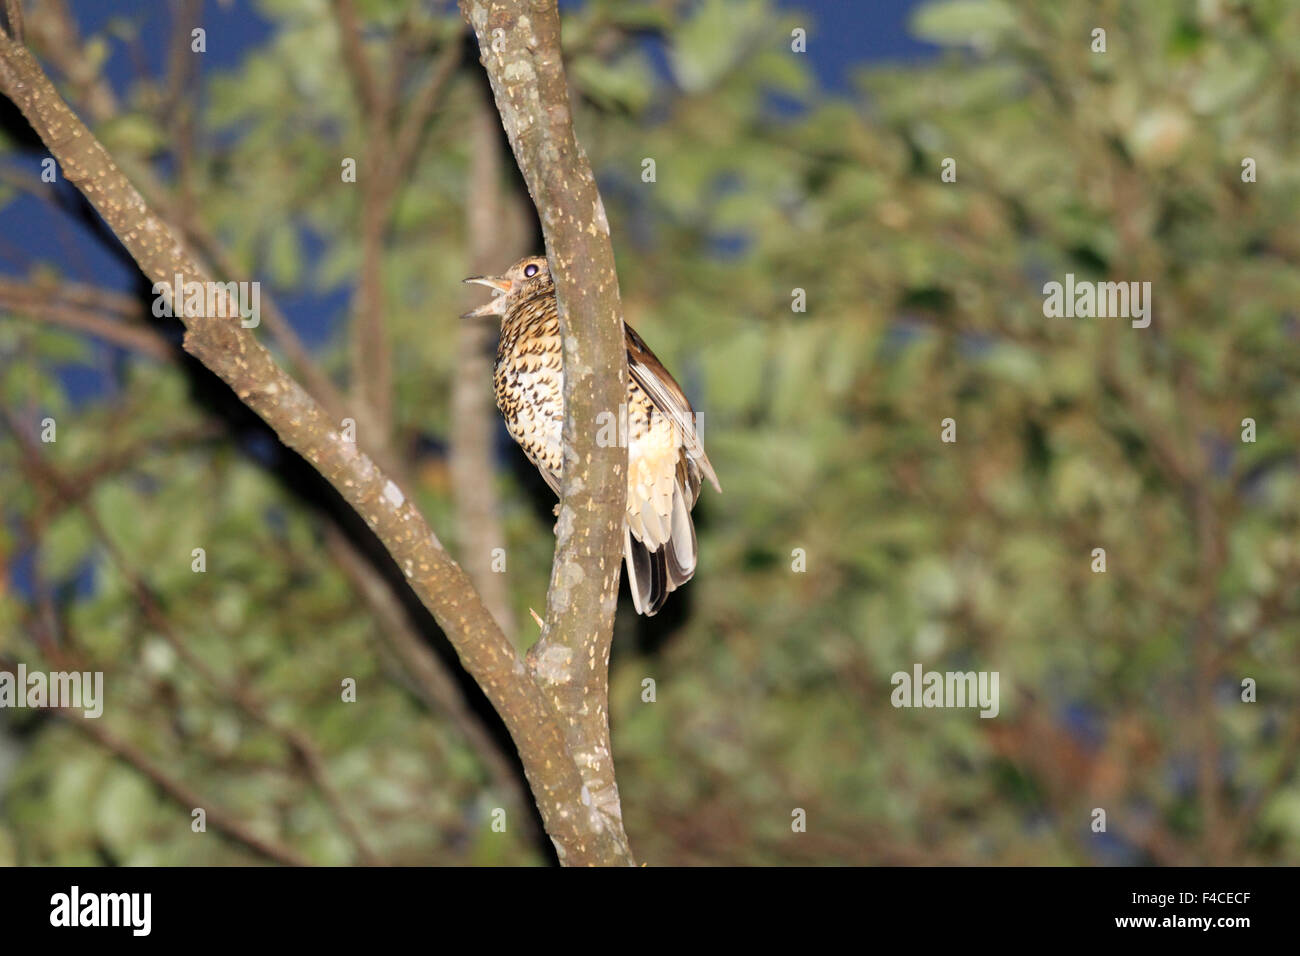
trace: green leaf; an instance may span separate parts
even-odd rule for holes
[[[938,44],[951,45],[969,44],[983,49],[993,46],[1017,26],[1016,16],[1012,8],[999,0],[937,0],[920,7],[912,17],[912,27],[918,37]]]

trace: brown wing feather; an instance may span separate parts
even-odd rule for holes
[[[694,471],[691,494],[697,496],[701,473],[720,494],[720,484],[695,430],[695,419],[692,406],[672,376],[631,326],[625,325],[629,372],[656,407],[675,427],[680,438],[683,451]]]

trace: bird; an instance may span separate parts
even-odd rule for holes
[[[695,427],[695,413],[684,392],[637,332],[623,323],[629,375],[626,405],[626,441],[628,449],[627,501],[624,517],[624,563],[635,610],[643,616],[655,616],[671,593],[691,579],[697,566],[697,541],[691,514],[705,477],[720,494],[722,489]],[[463,318],[500,317],[501,324],[493,377],[495,399],[509,433],[555,493],[560,494],[563,466],[563,353],[554,281],[546,257],[534,256],[521,259],[500,276],[471,276],[463,281],[492,289],[491,301],[464,314]]]

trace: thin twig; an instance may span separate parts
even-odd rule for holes
[[[126,325],[118,321],[58,302],[40,302],[12,297],[0,290],[0,310],[9,310],[38,321],[45,321],[94,336],[108,342],[162,361],[169,361],[177,350],[157,332],[141,327]]]
[[[415,165],[421,139],[428,122],[441,100],[444,89],[460,65],[462,54],[461,44],[454,40],[449,42],[431,67],[426,81],[420,88],[406,110],[406,114],[397,132],[388,171],[388,181],[396,188],[407,181]]]
[[[24,43],[24,27],[21,0],[5,0],[5,7],[10,35],[14,41],[20,44]]]
[[[61,709],[55,712],[71,726],[123,760],[149,779],[165,794],[187,811],[203,808],[208,823],[231,839],[261,856],[286,866],[309,866],[309,861],[294,850],[278,842],[258,835],[245,825],[233,814],[217,806],[192,789],[170,775],[137,747],[111,733],[96,720],[89,720]]]
[[[378,85],[365,52],[360,26],[352,0],[333,0],[332,7],[338,24],[343,57],[349,78],[353,83],[358,106],[363,116],[369,116],[381,111],[381,102]]]
[[[167,642],[182,660],[201,676],[220,698],[233,701],[244,713],[279,736],[289,745],[364,862],[371,865],[378,862],[324,768],[324,762],[314,742],[299,730],[275,718],[253,692],[220,676],[190,647],[159,603],[152,589],[109,535],[96,510],[86,497],[77,495],[60,473],[44,459],[23,433],[21,426],[7,409],[0,408],[0,417],[15,439],[22,455],[22,467],[37,481],[80,511],[103,548],[129,586],[150,624]]]
[[[521,814],[523,839],[532,842],[539,837],[526,803],[528,797],[519,784],[514,765],[476,714],[469,707],[451,675],[415,629],[392,590],[369,562],[335,526],[326,529],[326,548],[349,579],[354,590],[375,615],[378,633],[402,662],[419,695],[429,709],[447,716],[485,765],[493,782]]]
[[[506,544],[495,475],[497,468],[492,440],[497,428],[497,415],[491,399],[492,361],[489,349],[496,332],[489,322],[462,321],[457,328],[457,355],[452,385],[450,469],[461,560],[491,612],[508,636],[517,633],[506,576],[493,566],[493,550]],[[523,203],[523,198],[504,192],[504,154],[498,118],[492,104],[484,96],[471,118],[470,147],[473,158],[467,186],[466,227],[469,249],[469,273],[492,274],[526,253],[521,216],[511,216]],[[465,309],[474,305],[467,287]]]

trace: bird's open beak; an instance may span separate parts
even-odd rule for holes
[[[493,298],[487,303],[463,314],[461,318],[478,318],[504,315],[505,294],[512,289],[512,280],[501,277],[473,276],[462,280],[466,283],[483,285],[493,290]]]

